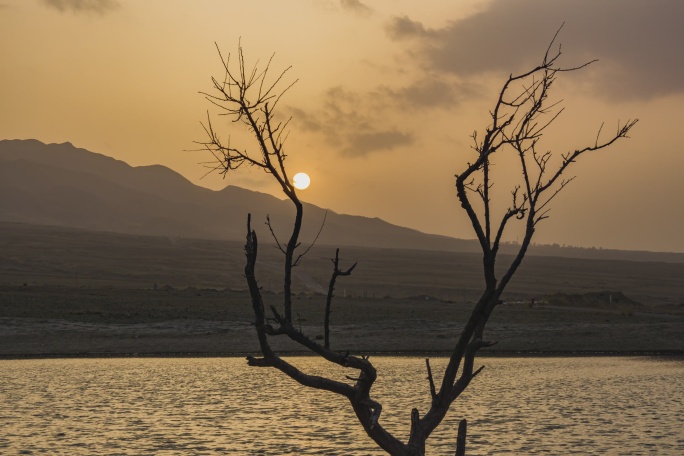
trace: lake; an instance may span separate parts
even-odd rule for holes
[[[108,358],[90,359],[0,360],[0,454],[127,455],[156,454],[171,455],[258,454],[271,455],[383,455],[361,429],[346,401],[329,393],[304,389],[275,370],[249,367],[242,358]],[[555,357],[479,358],[486,368],[471,384],[465,395],[455,402],[446,420],[428,441],[428,455],[454,455],[457,422],[464,417],[469,421],[467,455],[520,454],[684,455],[684,360],[671,358],[629,357]],[[409,433],[410,408],[417,407],[424,414],[430,400],[423,357],[372,357],[379,374],[374,397],[384,404],[381,424],[404,440]],[[287,358],[307,371],[341,378],[354,372],[329,366],[312,357]],[[447,360],[438,358],[431,360],[437,375]]]

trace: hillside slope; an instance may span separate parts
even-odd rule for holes
[[[269,214],[277,235],[285,237],[293,219],[293,210],[290,203],[267,194],[230,186],[216,192],[193,184],[179,174],[160,165],[132,167],[121,161],[74,147],[70,144],[44,144],[36,140],[3,140],[0,144],[0,221],[60,226],[122,233],[227,240],[240,240],[244,237],[246,218],[250,211],[257,227]],[[326,244],[438,250],[476,250],[474,242],[427,234],[390,224],[379,219],[339,214],[328,210],[324,229],[319,242]],[[327,210],[305,203],[305,220],[301,241],[307,243],[314,239]]]

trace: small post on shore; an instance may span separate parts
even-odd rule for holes
[[[462,419],[459,424],[458,430],[456,451],[455,456],[465,456],[466,439],[467,427],[467,419]]]

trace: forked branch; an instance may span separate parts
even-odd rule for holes
[[[333,263],[333,272],[329,284],[326,301],[324,321],[324,344],[325,348],[330,348],[330,318],[332,302],[336,281],[339,276],[349,276],[357,265],[357,261],[349,268],[343,271],[339,267],[339,247],[336,251],[335,258],[331,260]]]

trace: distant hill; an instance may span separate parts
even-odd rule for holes
[[[0,221],[65,227],[130,234],[221,240],[242,240],[245,235],[247,213],[251,212],[261,238],[270,240],[268,230],[259,226],[268,213],[277,234],[284,240],[292,223],[293,211],[290,203],[267,194],[232,186],[216,191],[195,185],[176,172],[160,165],[133,167],[122,161],[75,147],[71,143],[45,144],[36,140],[0,140]],[[324,230],[317,241],[322,245],[370,247],[467,252],[480,252],[476,241],[427,234],[411,229],[390,224],[380,219],[340,214],[328,209]],[[535,246],[529,253],[535,255],[684,262],[684,254],[670,254],[583,249],[549,246]],[[315,238],[327,210],[305,203],[305,218],[301,241],[306,244]],[[503,251],[511,251],[515,246],[504,246]]]
[[[258,229],[269,213],[276,233],[285,238],[293,220],[293,210],[290,203],[267,194],[230,186],[216,192],[193,184],[178,173],[160,165],[133,167],[121,161],[75,147],[71,143],[45,144],[36,140],[2,140],[0,144],[0,221],[59,226],[133,234],[223,240],[242,240],[245,235],[247,215],[250,211]],[[338,214],[328,209],[325,227],[318,241],[322,244],[461,251],[477,251],[474,242],[427,234],[390,224],[380,219]],[[325,209],[305,203],[305,221],[301,240],[306,243],[314,239],[325,216]],[[259,230],[263,239],[270,235],[265,227]]]

